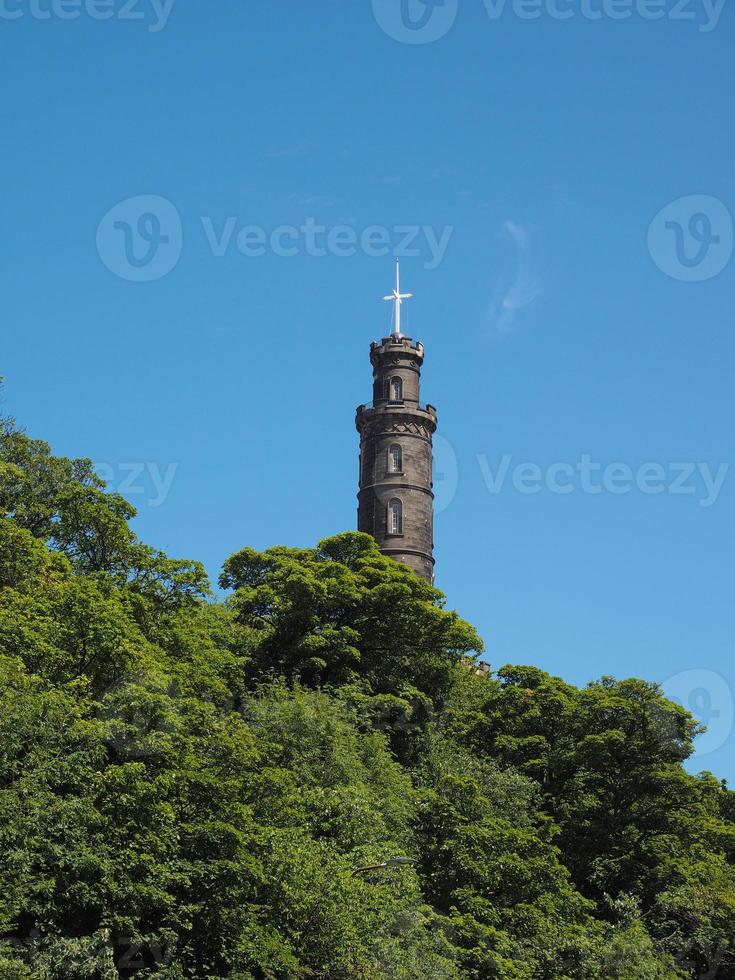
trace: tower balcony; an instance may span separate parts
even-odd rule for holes
[[[431,404],[422,405],[418,402],[410,400],[396,401],[382,399],[357,406],[355,422],[356,427],[361,433],[369,431],[374,433],[393,430],[395,425],[400,422],[407,426],[413,426],[416,432],[423,432],[429,437],[437,429],[437,409]]]
[[[378,411],[387,410],[385,411],[404,410],[411,412],[418,412],[432,416],[436,419],[437,415],[437,411],[435,407],[428,403],[425,405],[407,399],[399,400],[381,399],[358,405],[357,410],[358,416],[366,412]]]

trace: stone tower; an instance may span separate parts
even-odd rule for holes
[[[370,357],[373,370],[373,402],[357,408],[356,424],[360,437],[360,466],[358,503],[358,530],[371,534],[375,538],[382,553],[407,565],[431,583],[434,575],[433,540],[432,437],[437,425],[436,409],[430,405],[420,405],[420,374],[424,356],[423,345],[400,333],[401,302],[411,294],[401,294],[397,272],[397,286],[389,299],[395,301],[395,329],[391,335],[371,344]]]

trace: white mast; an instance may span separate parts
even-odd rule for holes
[[[390,295],[382,297],[385,301],[391,301],[395,303],[395,322],[393,336],[401,338],[401,307],[404,299],[412,298],[414,294],[408,293],[402,294],[400,291],[400,264],[399,259],[396,259],[396,286]]]

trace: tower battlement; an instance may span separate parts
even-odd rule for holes
[[[371,345],[371,361],[373,356],[378,356],[403,352],[409,353],[413,356],[419,356],[423,361],[424,353],[424,345],[419,341],[413,342],[411,337],[393,335],[382,338],[380,342],[374,341]]]

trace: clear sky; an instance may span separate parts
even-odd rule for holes
[[[354,406],[370,398],[369,342],[387,332],[394,253],[402,253],[403,286],[413,291],[406,331],[426,344],[423,397],[438,407],[436,583],[483,635],[491,664],[534,663],[577,684],[604,674],[653,678],[711,722],[696,764],[733,779],[733,581],[735,473],[725,469],[733,458],[733,102],[734,11],[703,0],[449,0],[435,7],[413,0],[157,2],[138,0],[0,0],[1,103],[0,308],[4,410],[63,454],[89,456],[140,509],[136,527],[143,538],[175,555],[200,558],[215,577],[225,556],[243,546],[302,545],[355,526],[357,462]]]

